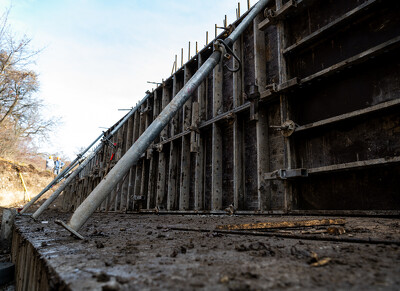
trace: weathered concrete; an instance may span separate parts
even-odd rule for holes
[[[398,289],[400,267],[399,246],[332,242],[297,239],[284,239],[277,237],[258,237],[246,235],[232,235],[220,234],[212,231],[217,225],[224,224],[310,219],[310,217],[226,216],[196,215],[192,216],[166,215],[95,214],[80,232],[88,239],[80,242],[52,222],[55,218],[64,219],[69,215],[50,213],[42,217],[47,223],[35,223],[26,217],[17,217],[14,235],[12,256],[16,266],[17,290],[101,290],[107,286],[110,290],[188,290],[224,290],[308,289],[322,288],[341,289]],[[399,219],[346,218],[345,234],[339,235],[318,234],[318,235],[340,238],[374,238],[400,241]],[[320,267],[313,267],[309,264],[312,259],[312,251],[320,258],[330,257],[329,263]],[[192,232],[174,231],[172,227],[209,229],[209,232]]]

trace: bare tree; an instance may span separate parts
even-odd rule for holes
[[[8,20],[9,10],[0,17],[0,129],[0,139],[4,139],[3,143],[7,140],[6,144],[11,145],[11,144],[18,145],[22,138],[26,138],[39,137],[45,138],[48,132],[54,128],[58,121],[53,118],[44,118],[41,113],[44,105],[43,100],[37,97],[39,86],[38,77],[36,73],[30,69],[30,65],[34,63],[35,58],[40,51],[31,48],[31,39],[26,36],[19,38],[13,34],[8,24]],[[7,150],[0,141],[0,153]]]

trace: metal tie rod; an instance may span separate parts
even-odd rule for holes
[[[32,214],[32,218],[37,219],[57,198],[61,193],[69,184],[86,166],[96,155],[100,151],[104,144],[100,144],[91,154],[59,187],[36,211],[36,212]],[[149,97],[152,94],[148,93],[135,107],[131,109],[131,110],[121,121],[111,132],[105,139],[110,139],[129,119],[140,107]]]
[[[221,51],[216,49],[188,82],[171,101],[118,162],[108,174],[89,195],[76,210],[67,224],[58,220],[54,221],[61,225],[77,237],[81,239],[84,238],[77,232],[101,204],[133,165],[135,165],[141,156],[147,149],[152,142],[157,138],[163,129],[186,102],[202,82],[219,63],[221,58]],[[224,40],[225,44],[231,47],[248,26],[252,23],[254,19],[265,7],[271,0],[260,0],[231,34],[228,38]]]

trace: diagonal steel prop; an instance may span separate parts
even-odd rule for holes
[[[44,194],[55,185],[61,181],[69,171],[71,169],[76,165],[87,151],[98,141],[103,137],[103,134],[102,134],[96,138],[88,147],[79,154],[77,156],[75,160],[70,163],[67,167],[52,180],[40,193],[33,198],[26,204],[25,204],[23,208],[18,214],[22,214],[32,205]]]
[[[59,187],[37,210],[36,212],[32,214],[32,218],[37,219],[57,198],[61,193],[69,184],[86,166],[96,155],[102,148],[104,144],[100,144],[91,154]],[[107,140],[111,138],[129,119],[152,94],[149,93],[131,110],[105,138]]]
[[[221,50],[216,49],[212,54],[179,92],[163,110],[119,161],[109,173],[97,186],[75,211],[67,224],[59,220],[55,221],[80,239],[84,238],[77,232],[101,204],[133,165],[135,165],[141,156],[147,149],[152,142],[158,137],[162,130],[182,107],[198,87],[211,72],[219,63],[222,55]],[[243,20],[224,42],[226,46],[232,47],[234,43],[244,31],[253,21],[256,16],[261,12],[271,0],[260,0],[251,10]],[[214,47],[219,47],[222,45],[216,41]]]

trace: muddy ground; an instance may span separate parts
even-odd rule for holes
[[[18,218],[16,224],[18,231],[35,246],[39,254],[56,273],[68,289],[77,290],[248,290],[285,289],[399,290],[400,286],[400,250],[397,244],[348,243],[304,240],[275,237],[258,237],[247,235],[229,235],[212,232],[218,224],[315,219],[323,217],[212,216],[208,215],[188,216],[168,215],[96,214],[84,225],[80,232],[86,239],[82,241],[71,237],[69,233],[53,222],[56,217],[68,222],[70,214],[53,213],[44,214],[39,222],[34,222],[27,217]],[[346,218],[346,233],[338,235],[320,234],[319,236],[358,238],[374,238],[400,242],[400,219],[380,218]],[[210,229],[210,232],[193,232],[170,230],[175,227]],[[312,266],[319,262],[322,266]]]

